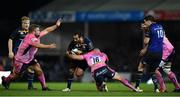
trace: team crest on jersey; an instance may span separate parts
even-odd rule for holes
[[[37,42],[39,40],[36,38],[32,38],[32,40],[31,38],[32,42]]]

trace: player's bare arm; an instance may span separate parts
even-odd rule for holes
[[[83,57],[82,59],[81,55],[70,54],[68,51],[67,53],[66,53],[69,58],[76,60],[83,60]]]
[[[45,44],[39,43],[37,44],[33,44],[34,47],[39,48],[56,48],[56,44],[51,44],[47,45]]]
[[[145,37],[144,40],[144,46],[142,50],[141,50],[139,55],[141,56],[145,55],[145,54],[147,50],[148,45],[150,38],[149,37]]]
[[[56,29],[61,25],[61,21],[63,20],[59,19],[56,21],[56,24],[52,26],[48,27],[42,31],[47,32],[43,34],[45,34],[45,35],[49,33],[50,32],[54,31]]]
[[[10,58],[12,59],[14,56],[13,49],[12,51],[13,45],[13,41],[14,40],[10,39],[8,41],[8,49],[9,55],[8,53],[9,57]]]

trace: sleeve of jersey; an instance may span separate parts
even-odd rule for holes
[[[87,50],[90,50],[94,48],[92,41],[87,37],[85,38],[85,42],[87,45]]]
[[[85,59],[86,55],[84,54],[85,55],[80,55],[81,59]]]
[[[104,53],[102,53],[106,58],[107,61],[109,61],[109,60],[108,56]]]
[[[38,39],[35,37],[31,37],[31,35],[28,39],[30,45],[34,45],[38,44]]]
[[[11,33],[9,38],[13,40],[17,37],[18,34],[17,31],[15,31]]]

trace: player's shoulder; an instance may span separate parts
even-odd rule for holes
[[[13,30],[11,34],[18,34],[19,30],[22,28],[19,27],[17,28],[14,30]]]
[[[86,43],[92,42],[90,38],[88,37],[84,37],[85,44]]]
[[[153,25],[152,23],[150,27],[153,28],[157,28],[158,26],[158,28],[162,27],[162,25],[158,23],[153,23]]]
[[[69,47],[74,47],[77,43],[73,41],[71,41],[69,45]]]
[[[27,34],[24,39],[28,39],[35,38],[37,39],[34,34]]]

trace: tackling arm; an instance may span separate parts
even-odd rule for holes
[[[31,45],[37,48],[56,48],[56,44],[51,44],[47,45],[39,43]]]
[[[72,59],[77,60],[82,60],[85,59],[80,56],[82,55],[69,54],[71,53],[67,52],[67,56]]]

